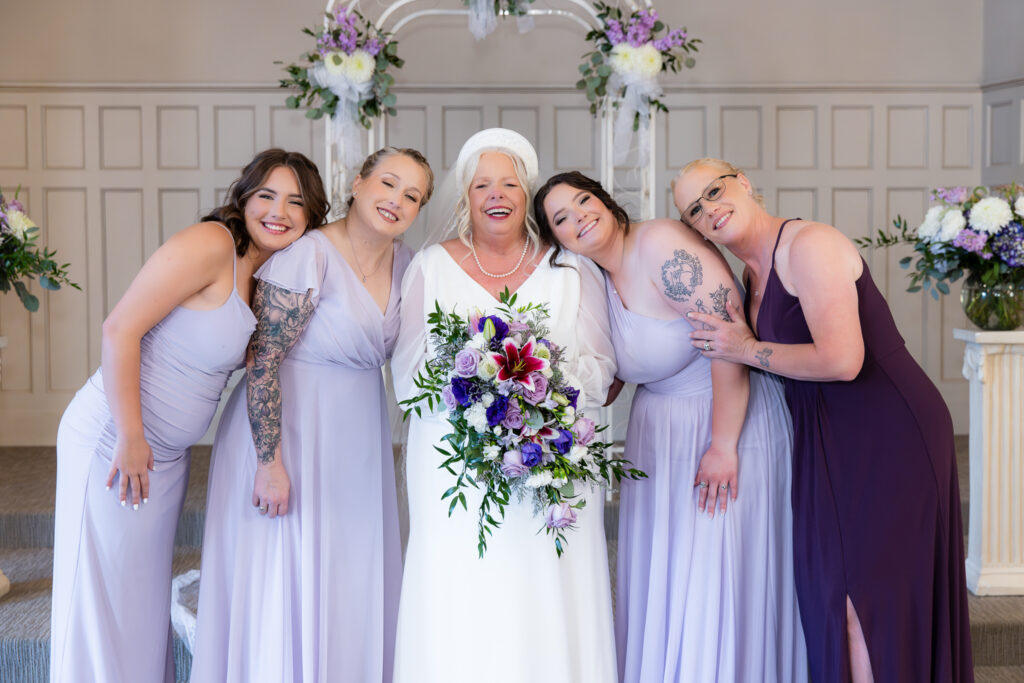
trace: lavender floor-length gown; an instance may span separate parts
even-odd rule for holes
[[[816,382],[784,379],[785,391],[794,424],[793,492],[795,572],[812,673],[816,681],[849,680],[849,666],[845,601],[848,594],[860,618],[876,682],[967,683],[973,680],[958,479],[951,417],[939,391],[911,356],[865,263],[856,285],[865,356],[861,370],[853,381]],[[800,345],[813,341],[798,299],[787,293],[775,271],[774,255],[756,323],[759,340]]]
[[[251,503],[257,459],[247,415],[245,381],[231,395],[217,432],[211,464],[192,683],[327,683],[333,681],[390,681],[401,570],[401,555],[392,448],[381,369],[398,335],[401,280],[412,254],[400,241],[395,244],[390,300],[384,313],[322,231],[314,230],[268,260],[256,277],[290,291],[314,290],[315,313],[280,368],[282,404],[282,458],[291,482],[289,510],[282,518],[267,519]]]
[[[170,590],[174,534],[184,499],[189,469],[189,447],[207,431],[230,373],[242,364],[246,343],[255,326],[255,318],[235,288],[225,303],[213,310],[174,309],[141,339],[140,383],[142,416],[146,439],[152,449],[156,470],[149,473],[149,502],[136,510],[120,506],[117,488],[104,490],[117,435],[104,389],[102,370],[98,370],[77,393],[61,420],[57,438],[58,457],[51,634],[51,682],[103,681],[107,683],[174,681],[170,633]]]
[[[626,683],[698,682],[703,683],[797,683],[807,681],[806,650],[797,607],[793,571],[790,490],[792,431],[778,379],[750,372],[750,399],[739,443],[738,498],[712,519],[697,509],[696,471],[711,439],[712,390],[710,364],[688,341],[692,327],[687,319],[659,320],[626,310],[610,279],[606,279],[612,335],[620,379],[639,384],[631,408],[624,456],[649,475],[647,480],[622,482],[618,548],[616,628],[620,680]]]

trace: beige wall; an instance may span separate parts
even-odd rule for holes
[[[169,235],[210,208],[252,152],[276,143],[323,159],[321,127],[284,108],[274,59],[293,60],[310,45],[298,29],[313,24],[322,8],[320,2],[110,0],[39,2],[0,0],[5,37],[0,43],[0,188],[23,183],[28,207],[86,291],[42,295],[42,311],[29,317],[12,297],[0,297],[0,334],[8,337],[0,383],[0,444],[52,444],[60,414],[73,393],[99,362],[99,325],[145,258]],[[901,213],[914,222],[924,213],[928,187],[1024,176],[1020,83],[982,90],[998,73],[1015,73],[981,35],[1019,16],[1019,0],[894,0],[682,3],[665,0],[658,8],[671,26],[685,24],[706,41],[696,70],[664,79],[671,113],[658,121],[658,197],[671,214],[667,185],[673,171],[695,155],[724,155],[746,167],[777,212],[832,221],[851,236],[864,235]],[[544,22],[522,37],[510,21],[485,43],[475,43],[460,19],[426,21],[403,33],[400,52],[408,64],[399,74],[399,116],[388,123],[389,141],[422,148],[436,168],[444,168],[467,136],[482,126],[505,125],[522,130],[538,146],[543,172],[572,168],[595,171],[596,131],[581,94],[571,89],[579,56],[586,48],[579,29],[564,21]],[[959,374],[962,348],[951,339],[951,327],[967,325],[953,297],[937,303],[904,292],[906,272],[897,268],[898,253],[866,255],[911,350],[943,391],[959,431],[967,431],[966,385]],[[408,240],[416,245],[421,226],[415,226]]]
[[[982,79],[982,20],[994,12],[983,12],[983,0],[719,0],[699,3],[668,0],[655,3],[664,19],[673,27],[685,25],[706,43],[701,51],[699,68],[680,77],[680,84],[978,84]],[[0,43],[0,80],[7,82],[272,83],[280,74],[274,60],[291,61],[308,47],[307,38],[298,31],[319,21],[324,4],[319,0],[79,0],[2,0],[4,38]],[[476,44],[460,19],[437,19],[411,25],[400,36],[400,54],[410,61],[398,76],[401,83],[525,83],[572,84],[576,78],[575,61],[587,47],[578,28],[564,19],[545,22],[529,35],[520,39],[512,22],[506,22],[492,38]],[[1020,16],[1020,0],[985,0],[986,6],[1003,6]],[[1016,35],[1000,43],[1000,49],[1024,50]],[[460,6],[453,0],[418,2],[413,6]],[[535,6],[559,5],[558,0],[536,0]],[[1015,30],[996,20],[1001,31]]]

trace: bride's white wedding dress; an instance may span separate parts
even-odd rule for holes
[[[424,417],[411,417],[406,463],[409,506],[409,536],[400,601],[394,681],[398,683],[462,682],[531,683],[538,681],[615,682],[617,675],[608,564],[603,515],[603,490],[588,491],[586,507],[578,514],[577,529],[567,531],[568,548],[560,559],[530,501],[514,501],[506,509],[504,523],[490,538],[484,559],[477,552],[477,508],[481,495],[467,490],[468,512],[458,506],[449,519],[449,503],[440,496],[454,482],[452,475],[438,467],[444,458],[433,448],[450,429],[443,412],[429,416],[424,408]],[[518,304],[548,302],[550,339],[565,349],[570,382],[582,390],[580,404],[594,418],[616,371],[602,277],[594,263],[567,253],[560,258],[568,267],[549,266],[550,251],[518,291]],[[391,365],[399,400],[417,395],[413,381],[429,354],[427,316],[437,300],[443,309],[465,316],[472,309],[490,310],[499,302],[462,270],[442,245],[434,245],[417,254],[404,277],[401,332]]]

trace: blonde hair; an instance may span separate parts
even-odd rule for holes
[[[427,184],[420,202],[420,209],[427,204],[433,192],[434,186],[434,175],[429,163],[422,153],[412,148],[399,148],[392,146],[385,146],[370,154],[364,161],[357,176],[365,179],[372,173],[383,159],[400,155],[405,156],[418,163],[425,172]],[[351,207],[354,201],[354,196],[350,196],[347,201],[347,206]]]
[[[469,194],[469,188],[476,171],[481,156],[486,153],[493,152],[504,154],[512,161],[517,179],[526,196],[525,217],[525,227],[528,241],[533,247],[533,256],[539,251],[542,243],[539,228],[533,216],[532,189],[524,162],[520,157],[507,149],[499,148],[484,148],[474,153],[465,163],[461,177],[457,178],[458,186],[458,197],[449,226],[453,226],[460,241],[470,248],[469,236],[471,229]]]
[[[709,167],[719,171],[722,175],[733,174],[742,174],[750,180],[748,175],[741,169],[728,162],[721,159],[710,157],[704,157],[692,161],[686,164],[676,175],[671,181],[670,186],[673,196],[677,182],[690,172],[701,167]],[[751,189],[751,197],[763,208],[765,208],[764,196]]]

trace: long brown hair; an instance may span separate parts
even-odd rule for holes
[[[303,154],[274,148],[259,152],[231,185],[227,194],[227,203],[213,210],[201,220],[223,223],[232,233],[237,254],[243,257],[251,241],[245,222],[244,211],[248,199],[259,190],[274,169],[282,166],[291,169],[296,177],[302,198],[307,230],[318,227],[325,222],[330,207],[317,166]]]
[[[534,217],[539,228],[541,239],[555,245],[555,250],[550,259],[551,266],[557,265],[555,260],[561,253],[564,247],[558,240],[549,222],[543,205],[546,197],[554,187],[564,184],[576,189],[588,192],[604,204],[614,217],[625,234],[629,232],[631,222],[625,209],[615,201],[599,182],[577,171],[570,171],[557,174],[549,178],[536,192],[533,202]]]

